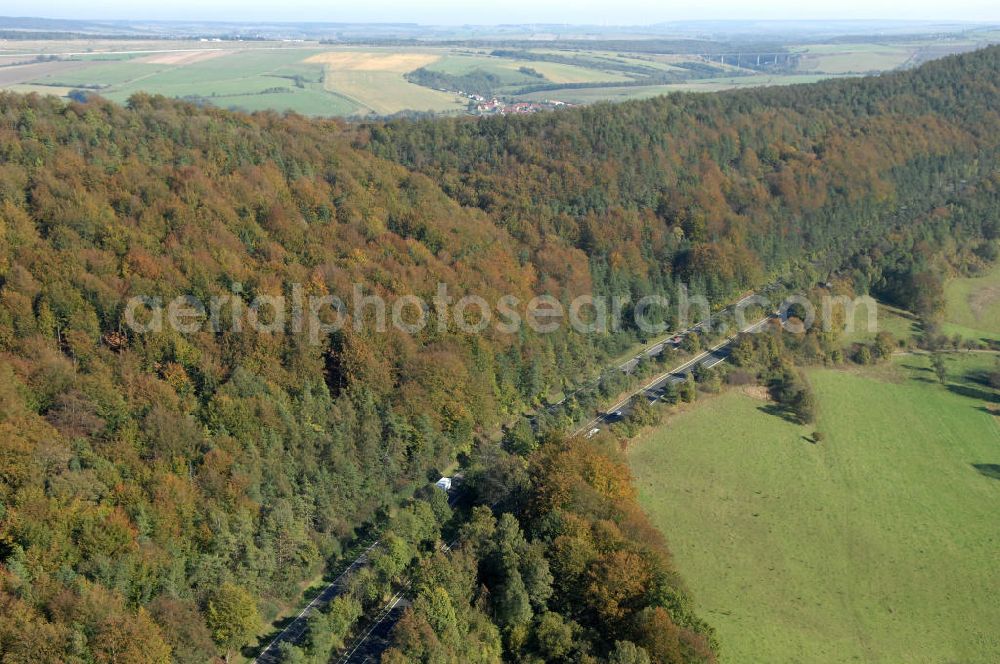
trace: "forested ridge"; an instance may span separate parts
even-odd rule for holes
[[[956,183],[994,177],[1000,116],[993,103],[997,96],[999,51],[995,48],[929,63],[916,71],[863,78],[705,95],[674,95],[625,104],[601,104],[560,113],[483,119],[372,124],[361,142],[374,152],[431,175],[454,200],[487,211],[501,226],[538,253],[556,243],[569,245],[589,256],[595,289],[638,294],[653,288],[671,292],[678,277],[717,300],[758,283],[765,274],[779,274],[809,255],[833,266],[899,222],[899,209],[922,210],[943,191],[951,192]]]
[[[385,513],[403,493],[550,394],[592,373],[636,333],[602,336],[569,332],[471,335],[452,328],[372,333],[364,320],[314,346],[301,333],[202,328],[194,332],[136,333],[123,323],[129,296],[253,297],[288,294],[297,283],[309,294],[348,294],[356,282],[369,294],[433,296],[438,283],[487,299],[549,293],[564,301],[578,294],[672,294],[680,281],[720,301],[793,270],[852,269],[855,285],[906,300],[936,268],[928,257],[945,249],[951,267],[995,257],[1000,117],[1000,49],[993,48],[881,77],[714,95],[684,95],[519,118],[401,122],[361,126],[266,113],[247,116],[141,95],[122,108],[98,99],[69,104],[41,97],[0,94],[0,652],[6,662],[199,662],[247,644],[258,615],[272,615],[275,600],[296,598],[301,580],[317,575],[361,523]],[[462,643],[489,643],[482,660],[546,658],[556,638],[564,661],[703,661],[712,659],[711,631],[692,615],[663,543],[635,508],[626,471],[597,447],[574,447],[555,436],[526,459],[516,455],[479,470],[479,487],[514,482],[520,489],[482,497],[500,516],[479,512],[457,562],[440,561],[420,607],[475,618],[478,636],[414,611],[392,656],[437,662],[441,652],[419,649],[432,632],[451,661],[463,661]],[[455,586],[448,605],[434,588]],[[476,587],[511,593],[505,602]]]

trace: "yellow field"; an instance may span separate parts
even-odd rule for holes
[[[351,51],[331,51],[313,55],[302,62],[309,64],[321,64],[325,66],[324,89],[353,101],[370,113],[386,115],[406,110],[443,112],[463,110],[467,103],[456,95],[433,90],[411,83],[404,78],[403,74],[440,60],[440,55],[425,53],[390,53]]]
[[[335,71],[358,71],[406,73],[435,62],[441,57],[437,55],[422,53],[386,53],[335,51],[317,54],[307,58],[304,62],[312,64],[322,64]]]
[[[328,67],[324,80],[325,90],[341,95],[379,115],[393,114],[405,110],[446,112],[451,111],[460,111],[466,107],[467,102],[456,95],[432,90],[409,82],[398,72],[384,71],[351,70],[339,71]]]

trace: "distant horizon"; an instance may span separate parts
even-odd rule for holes
[[[846,0],[817,7],[792,0],[775,0],[762,7],[748,8],[738,0],[721,0],[691,8],[667,7],[653,0],[620,0],[612,4],[601,0],[578,0],[572,4],[563,0],[541,3],[530,0],[509,0],[502,5],[472,6],[452,0],[426,0],[417,6],[404,0],[374,0],[363,5],[347,4],[340,6],[321,0],[294,0],[278,5],[268,0],[180,0],[167,4],[138,1],[112,0],[83,6],[71,0],[49,0],[42,8],[27,0],[9,0],[5,18],[25,18],[78,21],[141,21],[174,22],[403,24],[457,26],[551,25],[559,26],[640,27],[686,22],[759,22],[786,23],[836,21],[911,23],[1000,23],[1000,6],[992,0],[957,0],[946,5],[928,0],[916,0],[904,4],[895,0]]]
[[[840,24],[884,24],[902,26],[915,25],[1000,25],[1000,18],[990,19],[929,18],[925,19],[863,18],[801,18],[787,19],[765,18],[701,18],[675,19],[641,23],[613,23],[534,21],[510,21],[490,23],[458,22],[450,23],[407,20],[287,19],[268,18],[245,19],[219,17],[215,18],[167,18],[127,17],[123,16],[92,18],[65,16],[25,15],[5,15],[0,15],[0,20],[26,21],[30,20],[62,22],[127,23],[132,22],[165,23],[250,24],[299,25],[373,25],[386,26],[399,25],[425,27],[447,26],[452,27],[556,27],[583,28],[597,27],[608,28],[652,28],[664,26],[690,24],[752,24],[787,25],[823,23]]]

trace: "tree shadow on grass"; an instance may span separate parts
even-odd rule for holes
[[[793,413],[787,409],[777,404],[769,404],[764,406],[759,406],[758,410],[766,414],[778,417],[790,423],[798,425],[800,423]]]
[[[997,402],[997,395],[991,391],[984,390],[973,386],[957,384],[952,383],[947,385],[947,389],[952,392],[959,395],[991,403]]]
[[[979,386],[991,391],[994,390],[993,384],[991,378],[991,372],[986,370],[981,369],[967,372],[963,377],[965,381]]]
[[[1000,480],[1000,464],[988,464],[972,463],[972,467],[976,469],[980,474],[993,479]]]

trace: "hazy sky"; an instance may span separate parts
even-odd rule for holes
[[[705,19],[849,19],[963,20],[1000,21],[1000,0],[824,0],[818,3],[807,0],[705,0],[698,2],[671,2],[667,0],[370,0],[173,0],[98,0],[91,2],[76,0],[4,0],[0,5],[0,15],[63,18],[122,19],[241,20],[408,22],[446,24],[476,23],[481,24],[546,22],[579,24],[640,25],[672,20]]]

